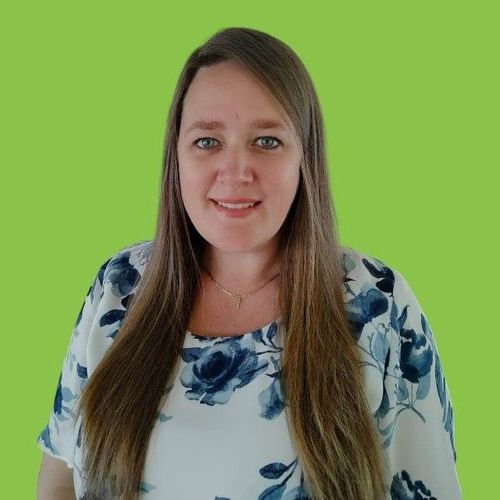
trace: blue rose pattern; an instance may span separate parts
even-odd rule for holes
[[[406,470],[403,470],[394,476],[391,484],[390,491],[391,498],[395,500],[437,500],[423,482],[418,480],[413,483],[410,476]]]
[[[425,399],[432,383],[436,385],[443,414],[443,428],[449,435],[454,457],[456,461],[453,431],[453,412],[431,329],[423,313],[420,314],[420,329],[408,323],[408,304],[396,304],[394,293],[396,278],[393,271],[376,258],[366,256],[360,260],[368,274],[361,272],[350,251],[343,251],[342,260],[347,311],[353,337],[370,360],[363,363],[377,369],[384,382],[382,398],[374,414],[385,450],[390,445],[401,412],[413,412],[425,423],[425,416],[419,409],[419,402]],[[286,405],[280,386],[280,348],[274,341],[278,326],[275,322],[266,329],[259,329],[248,335],[212,338],[194,335],[199,340],[201,347],[182,348],[181,355],[184,365],[179,378],[185,390],[184,395],[192,404],[213,406],[228,404],[234,393],[259,377],[269,377],[269,383],[258,397],[260,412],[254,416],[270,420],[280,415]],[[78,328],[85,307],[99,300],[106,284],[112,294],[120,299],[121,308],[114,308],[102,313],[98,320],[112,340],[118,333],[127,305],[140,278],[140,264],[145,264],[150,251],[149,241],[145,246],[141,242],[136,249],[128,247],[103,264],[88,292],[75,324],[74,335],[78,335]],[[302,472],[300,484],[287,489],[287,483],[298,464],[297,456],[290,464],[277,461],[263,464],[258,473],[270,483],[258,496],[259,500],[283,499],[288,500],[309,499]],[[71,408],[87,378],[87,368],[78,363],[70,345],[65,361],[79,383],[76,391],[61,384],[62,371],[59,377],[53,405],[53,420],[55,431],[59,432],[58,423],[75,417]],[[393,475],[391,483],[386,485],[388,497],[394,500],[436,499],[421,479],[412,479],[408,471],[403,469]],[[58,457],[59,452],[52,443],[49,424],[38,435],[38,442]],[[400,339],[399,364],[390,364],[393,346],[390,342],[390,332],[396,332]],[[158,412],[158,422],[166,426],[175,417]],[[157,487],[143,480],[140,491],[146,494]],[[359,281],[359,275],[367,278],[356,293],[351,286]],[[134,251],[139,258],[133,266],[129,258]],[[388,380],[395,381],[393,391],[389,390]],[[80,428],[75,445],[81,446]],[[215,500],[231,500],[224,496],[216,496]]]

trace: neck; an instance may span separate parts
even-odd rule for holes
[[[207,244],[205,250],[203,257],[203,266],[217,282],[226,288],[238,293],[245,293],[253,290],[268,281],[280,271],[281,267],[281,257],[276,247],[269,247],[260,251],[244,252],[225,252]]]

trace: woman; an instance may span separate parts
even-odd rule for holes
[[[359,499],[461,498],[456,474],[452,407],[431,329],[415,297],[403,276],[377,259],[338,243],[328,178],[322,116],[312,81],[298,57],[287,45],[265,33],[247,28],[222,29],[190,55],[180,76],[168,117],[160,202],[155,239],[135,243],[117,252],[100,267],[77,318],[48,424],[37,439],[51,464],[64,460],[72,470],[76,498],[171,499]]]

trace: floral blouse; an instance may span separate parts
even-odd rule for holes
[[[280,319],[256,330],[234,336],[208,337],[186,331],[178,372],[163,409],[158,413],[148,450],[139,496],[143,500],[287,500],[307,498],[301,466],[289,434],[280,383],[280,357],[282,346],[277,335]],[[402,275],[379,260],[346,246],[340,246],[344,276],[344,295],[353,335],[361,352],[366,394],[390,468],[386,481],[386,498],[396,500],[424,499],[459,500],[462,493],[455,466],[454,421],[451,401],[432,330],[414,294]],[[147,262],[153,241],[139,241],[118,251],[100,267],[87,293],[75,323],[59,377],[48,421],[36,439],[38,446],[49,455],[64,460],[73,472],[76,499],[82,499],[81,417],[75,420],[75,405],[87,381],[119,331],[129,295],[133,293]]]

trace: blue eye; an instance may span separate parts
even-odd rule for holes
[[[273,140],[278,143],[277,144],[276,146],[272,147],[264,147],[264,149],[275,149],[283,144],[282,143],[281,141],[275,137],[271,136],[262,136],[264,137],[260,137],[256,140],[265,139],[269,139]],[[194,141],[193,145],[197,145],[200,141],[218,141],[215,139],[207,137],[203,137]],[[206,150],[214,149],[211,147],[199,147],[199,149]]]
[[[195,145],[200,141],[213,141],[214,139],[206,137],[205,138],[201,138],[196,140],[194,143]],[[210,149],[212,148],[208,148],[203,147],[201,148],[199,149]]]
[[[282,144],[280,140],[275,137],[269,136],[263,136],[265,137],[260,137],[259,140],[262,139],[269,139],[273,140],[278,143],[275,147],[267,148],[267,147],[264,149],[275,149],[281,145]]]

